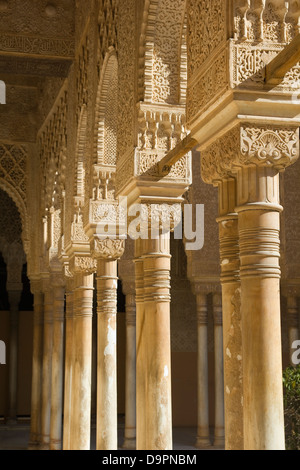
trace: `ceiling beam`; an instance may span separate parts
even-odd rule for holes
[[[172,150],[159,162],[159,171],[161,175],[165,176],[169,174],[174,164],[190,151],[197,145],[197,141],[190,136],[192,135],[189,135],[184,139]]]
[[[287,72],[293,67],[300,61],[300,34],[298,34],[289,45],[286,46],[266,67],[266,82],[269,84],[277,84],[281,82],[284,78]]]

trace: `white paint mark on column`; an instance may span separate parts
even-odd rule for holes
[[[164,371],[164,376],[166,379],[169,375],[169,373],[168,366],[165,366]]]
[[[116,338],[116,330],[110,326],[110,320],[109,322],[107,334],[107,345],[104,351],[104,355],[106,356],[115,354]]]
[[[227,348],[226,350],[226,354],[230,359],[232,356],[230,350]]]

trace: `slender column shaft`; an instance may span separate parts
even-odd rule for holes
[[[224,372],[224,395],[225,417],[225,446],[226,450],[244,450],[243,398],[243,379],[242,356],[241,307],[240,265],[239,252],[238,216],[235,212],[236,200],[236,181],[232,179],[221,182],[219,189],[219,211],[220,215],[219,222],[220,249],[222,296],[223,320],[223,350]]]
[[[298,298],[294,296],[288,296],[287,300],[288,320],[289,335],[290,357],[290,362],[293,366],[292,357],[295,352],[295,349],[292,348],[293,344],[295,341],[299,341],[300,335],[299,335],[298,304]]]
[[[136,401],[137,449],[140,450],[147,450],[146,441],[146,415],[145,411],[146,407],[146,393],[147,379],[145,362],[146,360],[146,336],[145,317],[144,294],[144,267],[143,265],[141,239],[135,242],[135,265],[136,287]]]
[[[74,380],[72,388],[72,408],[74,415],[71,422],[73,430],[71,437],[71,450],[90,450],[91,416],[91,391],[92,357],[92,326],[93,304],[93,275],[75,274],[76,291],[75,324],[75,339],[74,346],[75,350],[74,365]]]
[[[43,353],[43,323],[44,301],[44,296],[42,292],[36,292],[34,295],[34,315],[33,338],[33,354],[32,377],[31,415],[31,420],[30,441],[29,448],[37,448],[41,443],[41,409],[42,387],[42,375]]]
[[[97,326],[98,322],[97,314],[93,315],[92,338],[92,373],[91,396],[92,398],[91,407],[92,425],[96,424],[97,414],[97,353],[98,355],[97,348],[97,342],[98,342],[97,338],[98,330]],[[95,292],[94,294],[94,304],[95,302]]]
[[[170,233],[159,235],[159,239],[142,241],[145,247],[144,254],[144,292],[145,314],[145,331],[147,339],[147,359],[144,364],[147,375],[147,399],[146,403],[147,435],[146,444],[148,449],[155,450],[172,450],[172,411],[171,388],[171,352],[170,327]]]
[[[126,367],[125,414],[125,440],[123,448],[135,450],[136,446],[136,313],[135,294],[127,294],[126,297]]]
[[[44,297],[45,304],[44,305],[44,332],[43,363],[42,393],[42,411],[41,418],[42,440],[41,448],[44,450],[49,450],[50,438],[50,428],[51,406],[51,383],[52,361],[53,339],[53,296],[52,291],[46,291]]]
[[[117,355],[116,347],[117,339],[116,335],[117,323],[117,288],[118,284],[117,271],[117,260],[106,260],[98,259],[97,287],[98,307],[98,382],[97,427],[97,450],[117,450],[118,446],[117,423]]]
[[[76,363],[76,347],[77,349],[76,340],[76,314],[78,307],[78,298],[79,292],[76,288],[76,284],[74,283],[75,287],[73,293],[73,306],[72,337],[71,363],[72,377],[70,393],[70,408],[71,410],[70,425],[69,450],[76,450],[75,444],[77,439],[76,435],[77,429],[79,425],[79,415],[77,411],[78,401],[74,400],[77,393],[75,387],[78,380],[76,377],[76,369],[75,371]]]
[[[52,377],[51,400],[51,415],[50,438],[50,450],[61,450],[62,446],[62,421],[63,399],[63,365],[64,343],[64,299],[65,291],[64,287],[55,287],[54,290],[53,317],[53,342],[52,365]]]
[[[223,362],[223,339],[222,316],[222,299],[220,294],[214,294],[213,299],[214,327],[215,361],[215,433],[214,446],[223,446],[225,441],[224,430],[224,395]]]
[[[244,426],[245,450],[281,450],[285,447],[283,401],[280,302],[280,222],[279,189],[279,173],[272,168],[264,167],[250,167],[241,169],[238,175],[239,191],[238,203],[242,299],[242,326],[244,389]]]
[[[64,414],[63,437],[63,450],[70,450],[71,430],[72,404],[71,406],[72,394],[73,366],[72,356],[73,354],[73,332],[74,328],[73,323],[73,307],[74,293],[69,291],[66,295],[66,327],[65,359],[65,376],[64,399]]]
[[[18,327],[19,305],[21,295],[21,291],[10,291],[8,292],[10,307],[10,329],[9,368],[9,403],[8,418],[7,420],[8,424],[15,424],[17,421],[17,385],[18,363]]]
[[[211,445],[209,427],[209,399],[208,376],[208,319],[207,294],[197,294],[197,309],[198,331],[198,363],[197,361],[198,375],[197,379],[198,381],[198,418],[197,441],[196,446],[199,448],[208,447]]]

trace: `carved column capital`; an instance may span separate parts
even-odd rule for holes
[[[38,294],[43,293],[43,288],[42,281],[39,279],[35,279],[31,278],[30,281],[30,289],[32,294],[34,295]]]
[[[91,244],[91,250],[92,256],[95,260],[99,259],[116,260],[122,257],[124,253],[125,247],[125,241],[119,239],[113,240],[109,238],[105,239],[94,238]]]
[[[74,255],[70,260],[69,264],[69,268],[70,272],[74,275],[81,274],[89,275],[94,274],[97,270],[97,264],[96,260],[91,257],[87,256],[80,256]]]
[[[233,128],[215,142],[208,146],[201,154],[202,177],[205,182],[216,185],[221,181],[231,177],[235,177],[239,169],[251,166],[273,168],[278,172],[283,170],[288,166],[294,163],[299,158],[299,128],[296,126],[282,126],[267,124],[241,123]]]
[[[51,281],[51,286],[52,284],[53,288],[64,288],[66,284],[66,281],[64,276],[62,272],[58,273],[59,272],[55,273],[53,272],[50,277]]]

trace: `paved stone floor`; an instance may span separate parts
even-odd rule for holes
[[[8,426],[4,424],[0,424],[0,450],[26,450],[29,442],[30,426],[28,420],[23,422],[18,422],[18,424],[13,426]],[[173,432],[174,450],[197,450],[193,444],[195,441],[196,429],[192,428],[175,428]],[[124,432],[123,423],[121,422],[119,426],[119,445],[122,446]],[[95,435],[95,426],[92,426],[91,449],[95,449],[96,436]],[[209,450],[218,450],[218,448],[211,447]]]

